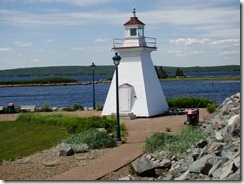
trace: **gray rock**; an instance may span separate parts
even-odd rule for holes
[[[143,156],[141,157],[140,157],[131,163],[133,168],[136,173],[137,174],[141,176],[150,176],[155,175],[154,165],[152,163],[147,157]]]
[[[173,180],[173,175],[168,173],[166,176],[166,177],[163,178],[163,180]]]
[[[89,148],[90,147],[86,144],[72,144],[71,147],[75,153],[80,153],[87,152]]]
[[[154,166],[154,168],[167,168],[171,166],[171,160],[167,159],[165,159],[161,160],[158,164],[157,162]]]
[[[124,177],[122,177],[117,180],[130,180],[130,177],[126,176]]]
[[[98,131],[103,133],[107,133],[107,130],[104,128],[97,128]]]
[[[201,141],[197,143],[196,148],[204,148],[208,143],[208,141],[206,140],[201,140]]]
[[[193,163],[189,168],[189,171],[192,173],[202,173],[204,174],[208,173],[212,166],[212,163],[209,162],[209,159],[212,158],[212,155],[206,155],[201,158],[202,159],[197,160],[194,162]]]
[[[179,177],[175,178],[175,180],[185,180],[189,177],[190,171],[189,173],[189,169]]]
[[[74,154],[74,152],[70,144],[62,143],[60,144],[56,147],[56,153],[59,157],[64,156],[69,156]]]
[[[209,171],[208,175],[212,177],[214,172],[219,168],[221,167],[221,163],[222,161],[221,160],[216,163],[218,164],[213,165],[213,166]]]

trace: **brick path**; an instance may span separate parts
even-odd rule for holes
[[[102,157],[96,159],[89,162],[85,166],[75,168],[49,179],[52,180],[96,180],[126,165],[135,159],[143,154],[142,145],[146,137],[147,137],[152,133],[156,131],[164,131],[166,127],[171,129],[172,133],[175,134],[179,132],[184,125],[184,121],[187,119],[186,115],[173,115],[169,116],[163,116],[151,118],[140,118],[133,120],[120,120],[125,123],[128,130],[129,136],[126,143],[119,146],[107,154]],[[200,121],[202,121],[208,114],[205,109],[200,109]]]

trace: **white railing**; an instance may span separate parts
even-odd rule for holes
[[[144,39],[140,39],[136,40],[133,42],[133,39],[128,39],[130,44],[133,45],[138,45],[138,46],[143,47],[156,47],[156,38],[148,37],[144,37]],[[113,48],[119,48],[123,47],[124,43],[124,41],[127,39],[119,38],[114,38],[113,41]],[[139,45],[137,44],[139,43]]]

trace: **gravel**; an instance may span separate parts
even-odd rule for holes
[[[106,154],[116,148],[111,148],[91,150],[87,152],[83,153],[78,153],[72,156],[58,157],[55,153],[55,147],[47,150],[39,152],[33,155],[17,160],[11,162],[5,161],[0,167],[0,180],[48,180],[54,176],[62,173],[76,167],[80,167],[86,164],[91,160],[98,158]]]

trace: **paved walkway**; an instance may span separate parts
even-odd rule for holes
[[[120,120],[125,123],[128,130],[129,136],[126,143],[119,146],[107,154],[101,157],[96,159],[89,162],[85,166],[75,168],[54,177],[49,180],[97,180],[106,175],[126,165],[137,158],[143,154],[142,145],[146,137],[148,137],[152,132],[159,131],[164,131],[166,127],[171,128],[172,133],[175,134],[179,132],[184,125],[184,121],[187,119],[186,115],[173,115],[169,116],[163,116],[151,118],[141,118],[133,120]],[[208,114],[205,109],[201,109],[199,115],[200,113],[200,121],[202,121]]]

